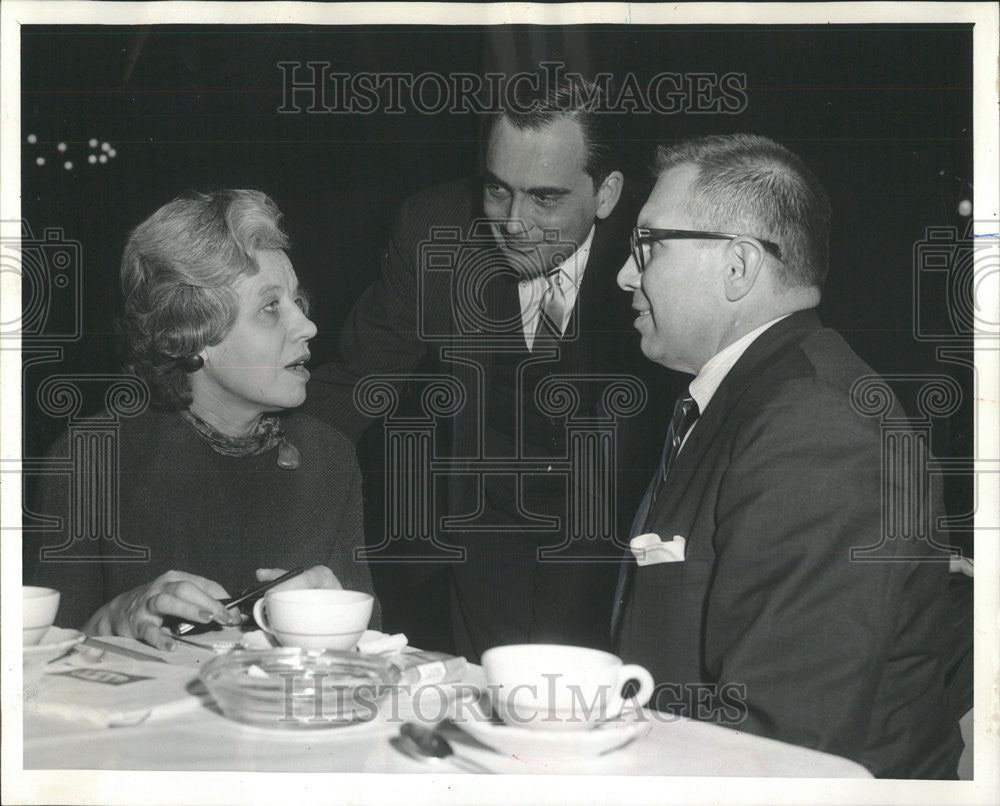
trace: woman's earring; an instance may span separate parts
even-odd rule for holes
[[[179,362],[181,367],[185,372],[192,373],[204,367],[204,358],[198,354],[193,354],[195,355],[186,356],[180,359]]]

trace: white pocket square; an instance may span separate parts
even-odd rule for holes
[[[685,558],[685,549],[686,541],[683,536],[675,535],[671,541],[664,541],[656,533],[646,533],[632,538],[630,542],[630,548],[639,566],[643,566],[671,562],[683,562]]]

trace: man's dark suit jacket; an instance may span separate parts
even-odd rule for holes
[[[563,450],[565,417],[540,418],[531,389],[509,399],[496,378],[512,375],[492,371],[502,360],[491,348],[502,343],[523,350],[523,360],[535,360],[525,349],[515,275],[502,269],[504,261],[487,226],[473,227],[481,217],[481,186],[465,181],[439,185],[408,199],[401,207],[382,258],[379,274],[352,309],[341,333],[338,362],[314,370],[304,409],[356,440],[372,420],[352,400],[357,381],[371,374],[439,373],[458,380],[469,393],[465,404],[448,425],[444,446],[438,441],[439,455],[474,459],[511,446],[477,445],[489,416],[476,392],[491,396],[493,415],[512,417],[520,406],[525,412],[523,441],[555,457]],[[627,530],[658,456],[666,425],[657,406],[671,404],[673,399],[652,389],[666,386],[663,372],[642,357],[633,327],[630,295],[617,289],[616,277],[628,254],[628,232],[634,222],[633,211],[623,200],[609,218],[597,221],[590,254],[566,336],[560,343],[560,362],[542,365],[538,372],[588,377],[626,374],[637,377],[650,392],[643,413],[619,420],[615,543],[600,547],[614,563],[627,539]],[[514,511],[513,476],[495,477],[487,483],[487,522],[502,523]],[[562,482],[554,479],[558,496],[545,502],[545,480],[524,492],[528,510],[550,516],[565,513],[566,490]],[[449,485],[447,511],[458,516],[474,512],[476,489],[470,477],[455,477]],[[576,416],[606,417],[600,395],[588,400],[585,394]],[[593,595],[610,614],[610,596]],[[471,365],[478,363],[486,369],[478,373]],[[469,354],[470,344],[484,348]],[[611,586],[617,572],[611,565]]]
[[[927,553],[927,546],[903,539],[881,541],[882,484],[890,494],[901,456],[883,456],[879,422],[854,411],[849,392],[856,378],[875,375],[834,331],[822,328],[814,311],[795,313],[764,332],[733,366],[693,428],[639,532],[686,538],[685,560],[631,568],[615,642],[624,660],[647,666],[660,686],[657,707],[728,724],[742,730],[855,759],[880,777],[953,777],[962,744],[956,724],[944,714],[941,654],[945,643],[947,563],[905,561],[908,552]],[[851,549],[881,544],[874,558],[851,561]]]
[[[352,309],[341,331],[338,362],[313,369],[305,410],[332,424],[355,442],[372,420],[353,403],[356,381],[371,374],[410,373],[416,368],[465,376],[464,363],[452,361],[448,353],[478,337],[486,343],[495,337],[521,342],[522,326],[514,295],[503,288],[504,274],[477,287],[457,282],[457,275],[471,267],[478,272],[502,260],[488,229],[470,233],[473,222],[482,218],[481,187],[474,181],[457,181],[438,185],[407,199],[402,205],[381,260],[380,271]],[[604,371],[633,375],[657,393],[669,386],[639,353],[637,335],[632,327],[631,295],[617,289],[617,273],[628,257],[628,236],[634,221],[634,207],[623,197],[609,218],[598,220],[589,258],[567,333],[571,340],[563,349],[582,341]],[[658,454],[659,447],[648,448],[649,428],[666,429],[660,422],[649,423],[642,429],[630,428],[640,453]],[[510,317],[504,326],[483,325],[479,317],[490,320],[498,311]],[[659,401],[658,397],[650,400],[644,411],[652,414],[661,403],[668,411],[674,400]],[[450,253],[457,257],[450,271],[443,256]],[[640,483],[636,501],[647,483]]]

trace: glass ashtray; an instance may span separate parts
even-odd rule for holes
[[[355,652],[327,650],[311,651],[294,648],[273,648],[264,650],[236,651],[213,658],[201,671],[199,677],[226,717],[246,724],[277,729],[314,729],[331,728],[371,721],[377,716],[380,702],[399,681],[400,672],[381,658],[362,656]]]

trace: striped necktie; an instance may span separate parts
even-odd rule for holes
[[[645,494],[631,528],[629,536],[630,540],[639,534],[647,521],[650,510],[665,483],[669,471],[676,459],[686,435],[697,419],[700,412],[696,401],[689,395],[683,395],[676,401],[672,418],[668,430],[660,465]],[[613,637],[617,629],[630,573],[636,566],[635,559],[630,548],[626,546],[620,566],[619,577],[614,601],[611,626]]]
[[[699,416],[698,403],[689,395],[681,397],[676,401],[672,418],[669,426],[662,459],[651,497],[651,503],[655,501],[665,482],[669,471],[676,459],[687,433]]]

